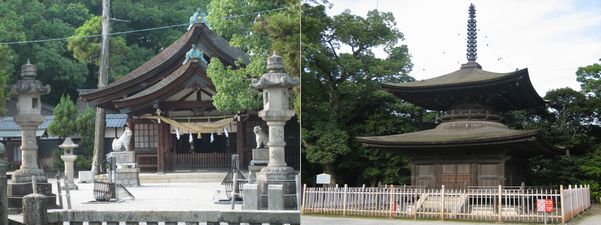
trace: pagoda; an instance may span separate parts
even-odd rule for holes
[[[504,73],[491,72],[483,70],[481,65],[476,62],[477,54],[477,34],[474,4],[469,6],[469,16],[467,30],[467,63],[461,65],[459,70],[440,76],[425,80],[405,83],[384,83],[383,88],[402,99],[425,109],[439,112],[437,119],[438,125],[433,129],[401,134],[382,136],[356,137],[365,146],[403,152],[408,156],[411,162],[411,183],[416,186],[462,188],[469,186],[496,186],[501,185],[514,186],[526,181],[527,158],[539,154],[556,154],[561,151],[545,140],[537,130],[512,130],[502,123],[502,113],[513,110],[519,110],[544,106],[545,102],[537,93],[531,83],[527,69]]]

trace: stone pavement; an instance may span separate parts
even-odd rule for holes
[[[225,198],[224,188],[220,183],[212,182],[205,182],[201,183],[147,183],[137,187],[131,187],[127,188],[135,197],[135,201],[128,198],[119,202],[95,202],[93,194],[93,184],[89,183],[78,183],[79,190],[70,190],[71,195],[72,209],[119,211],[170,210],[209,210],[230,209],[230,204],[215,204],[214,201]],[[49,180],[53,185],[53,192],[56,193],[56,182],[53,180]],[[240,209],[241,205],[237,204],[235,209]],[[64,205],[66,206],[65,196],[63,196]]]
[[[336,225],[340,224],[349,225],[414,225],[412,224],[421,225],[439,225],[443,224],[462,225],[466,225],[485,224],[484,222],[476,221],[472,222],[460,221],[444,221],[444,222],[432,220],[417,220],[417,221],[405,219],[370,218],[356,217],[339,217],[317,216],[313,216],[301,215],[301,225]],[[596,204],[589,210],[566,224],[571,225],[601,225],[601,205]],[[499,224],[495,222],[489,222],[488,224]],[[520,224],[518,223],[506,223],[513,225]],[[527,224],[531,225],[534,223],[529,223]]]

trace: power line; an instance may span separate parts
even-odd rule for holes
[[[56,38],[40,39],[36,40],[22,41],[2,42],[0,45],[12,45],[19,44],[38,43],[67,40],[70,38],[90,38],[101,37],[101,33],[96,35],[79,36],[75,36]],[[141,29],[126,31],[109,33],[108,35],[111,36],[149,31],[167,29],[177,27],[189,26],[189,22],[184,24],[180,24],[149,28]],[[232,15],[223,17],[220,19],[231,19],[241,17],[254,15],[287,9],[288,7],[281,7],[279,8],[265,10],[251,13]]]

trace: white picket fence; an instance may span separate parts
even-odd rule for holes
[[[361,216],[400,217],[413,219],[424,218],[446,220],[451,219],[504,222],[544,222],[545,218],[551,223],[564,223],[590,208],[590,190],[588,185],[569,186],[565,189],[561,185],[559,189],[536,187],[482,187],[462,189],[444,189],[446,188],[432,189],[404,186],[368,187],[310,187],[304,186],[301,213],[306,214],[328,214],[348,216]],[[537,200],[553,200],[553,210],[548,213],[537,211]]]

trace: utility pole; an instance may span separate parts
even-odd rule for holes
[[[102,30],[100,64],[98,82],[98,89],[101,89],[108,84],[109,50],[109,37],[108,37],[110,17],[110,0],[102,0]],[[106,113],[104,109],[100,107],[96,107],[95,131],[94,138],[94,143],[92,169],[92,174],[97,175],[100,170],[101,164],[104,158],[104,145],[105,127],[106,123],[105,119]]]

